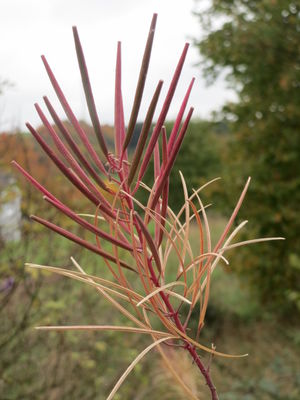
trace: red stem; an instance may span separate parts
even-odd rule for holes
[[[198,355],[195,347],[186,341],[185,347],[195,362],[203,376],[209,389],[211,393],[211,400],[218,400],[219,398],[217,392],[210,375],[209,369],[207,369],[201,360],[199,355]],[[186,333],[186,329],[182,324],[178,316],[178,314],[174,309],[172,305],[169,300],[168,296],[161,290],[160,295],[173,319],[176,326],[182,333]],[[151,259],[149,259],[148,265],[151,278],[156,287],[160,287],[159,281],[153,269]],[[136,219],[136,216],[134,216],[135,221],[135,225],[137,230],[140,241],[142,243],[140,227]]]
[[[185,347],[188,351],[192,357],[198,367],[204,378],[208,387],[209,387],[211,394],[211,396],[212,400],[219,400],[217,392],[210,375],[209,371],[204,365],[196,351],[195,347],[190,344],[191,343],[186,342],[186,346]],[[170,312],[170,313],[174,313],[173,315],[173,319],[177,327],[181,332],[185,333],[185,329],[182,324],[177,314],[169,301],[168,297],[162,292],[161,291],[161,296],[167,307]]]

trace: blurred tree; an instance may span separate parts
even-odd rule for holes
[[[233,200],[232,192],[240,181],[250,175],[253,179],[248,199],[246,215],[254,224],[251,234],[262,236],[284,236],[287,241],[264,245],[253,252],[253,248],[237,263],[241,271],[247,272],[264,301],[283,311],[291,306],[300,308],[299,278],[300,260],[299,254],[300,242],[300,221],[299,217],[300,189],[299,158],[300,152],[300,10],[299,1],[282,0],[213,0],[205,11],[198,15],[206,36],[196,43],[200,52],[205,73],[209,82],[213,82],[221,72],[225,75],[230,85],[238,94],[238,102],[225,105],[221,115],[231,123],[232,136],[225,155],[225,163],[229,164],[227,188]]]

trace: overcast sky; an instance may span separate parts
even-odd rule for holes
[[[200,27],[192,12],[195,8],[194,0],[30,0],[0,0],[1,7],[0,20],[0,77],[10,81],[15,85],[7,90],[0,98],[0,131],[7,129],[24,128],[25,121],[29,121],[36,126],[40,124],[32,105],[36,102],[42,103],[42,96],[47,95],[57,107],[59,113],[64,119],[64,115],[56,99],[41,62],[40,55],[45,54],[77,117],[87,119],[87,115],[74,46],[71,26],[77,25],[84,50],[100,118],[102,123],[113,123],[113,105],[116,44],[119,39],[122,43],[122,65],[123,71],[122,84],[126,123],[129,116],[145,42],[153,12],[158,12],[158,18],[151,61],[146,84],[145,95],[139,119],[143,118],[146,109],[158,80],[164,79],[164,90],[161,97],[165,94],[173,72],[185,42],[201,35]],[[226,88],[226,84],[221,80],[207,89],[199,68],[194,66],[199,59],[197,51],[191,46],[187,58],[168,118],[174,117],[188,84],[194,75],[196,80],[190,102],[195,108],[194,116],[209,117],[211,111],[217,109],[227,100],[233,98],[233,94]]]

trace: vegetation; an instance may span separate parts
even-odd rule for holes
[[[130,266],[140,266],[147,272],[142,256],[138,254],[137,264],[130,252],[98,238],[57,209],[61,200],[76,212],[107,217],[100,209],[65,179],[48,156],[50,147],[65,165],[69,165],[65,154],[60,155],[53,144],[58,142],[52,127],[67,149],[66,136],[56,127],[47,123],[37,130],[30,128],[35,137],[45,144],[43,153],[29,134],[2,135],[0,140],[1,170],[9,168],[8,164],[12,158],[26,169],[19,168],[29,180],[31,175],[49,190],[43,203],[40,198],[40,192],[19,177],[22,194],[24,222],[21,242],[8,244],[1,248],[0,287],[0,319],[5,322],[0,326],[0,397],[4,399],[105,399],[114,391],[116,380],[149,343],[149,335],[138,335],[126,316],[113,310],[111,302],[102,297],[111,288],[112,274],[99,255],[79,246],[33,222],[28,216],[32,214],[43,215],[43,220],[34,218],[52,228],[47,221],[65,228],[67,235],[73,234],[101,250],[116,256],[115,261],[122,260]],[[207,398],[209,390],[186,350],[175,345],[188,343],[189,338],[195,338],[199,327],[199,315],[205,313],[205,329],[201,329],[199,344],[210,349],[235,354],[250,353],[250,357],[230,361],[198,349],[197,355],[213,379],[222,399],[265,400],[295,400],[299,398],[300,377],[297,371],[300,339],[296,326],[287,321],[281,325],[263,309],[257,298],[250,292],[246,281],[229,272],[236,263],[231,262],[229,267],[220,264],[214,272],[211,289],[205,282],[212,272],[209,258],[198,266],[206,270],[199,278],[205,290],[201,300],[194,304],[186,336],[177,340],[155,348],[134,369],[113,398],[135,400],[159,398],[163,400],[182,400],[188,398]],[[177,214],[183,203],[185,210],[177,224],[177,231],[186,220],[186,210],[193,218],[189,226],[189,245],[194,255],[201,254],[201,231],[207,233],[205,219],[212,225],[211,246],[216,249],[226,226],[225,215],[230,215],[229,205],[236,188],[243,184],[238,178],[233,186],[226,177],[232,164],[228,157],[223,159],[224,149],[231,148],[231,122],[195,121],[191,123],[169,178],[169,212],[164,232],[153,211],[133,207],[143,220],[161,257],[170,241],[169,223],[175,225],[171,207]],[[103,138],[95,136],[95,131],[100,132],[92,109],[94,128],[82,122],[75,127],[83,129],[94,149],[103,148],[102,138],[107,146],[108,160],[104,150],[99,159],[102,163],[114,163],[109,176],[99,171],[71,123],[55,120],[58,126],[67,128],[81,153],[104,181],[106,188],[97,188],[96,194],[107,201],[119,216],[107,224],[99,218],[82,217],[96,228],[101,229],[108,235],[123,233],[129,243],[133,236],[121,230],[119,215],[127,216],[125,223],[137,234],[140,227],[137,214],[131,213],[129,195],[136,181],[137,173],[129,188],[118,175],[122,169],[114,170],[118,157],[112,157],[115,129],[101,126]],[[157,293],[138,307],[132,296],[130,306],[126,298],[114,297],[139,321],[146,324],[145,315],[149,314],[151,324],[157,340],[175,324],[173,315],[164,314],[162,320],[157,316],[155,307],[164,307],[161,295]],[[155,146],[155,166],[149,158],[148,171],[143,178],[154,194],[153,178],[165,177],[165,147],[176,121],[165,123],[166,128],[159,131],[159,146]],[[156,287],[153,281],[148,281],[148,292],[141,284],[139,275],[111,263],[110,267],[118,276],[112,280],[117,283],[123,273],[123,280],[132,286],[136,292],[133,296],[144,296]],[[194,189],[219,175],[225,177],[226,184],[213,183],[200,193],[205,206],[213,200],[213,205],[204,209],[195,201],[187,203],[178,170],[183,171],[191,198]],[[172,306],[179,309],[178,317],[181,321],[190,312],[192,296],[185,296],[186,301],[175,299],[174,294],[186,295],[180,286],[174,286],[168,294]],[[174,245],[167,262],[163,264],[166,282],[175,282],[178,260]],[[143,125],[131,123],[133,135],[128,144],[128,164],[124,162],[123,167],[129,173],[134,155],[129,149],[134,149]],[[37,326],[53,326],[83,326],[87,331],[42,332],[33,330]],[[101,327],[109,325],[125,327],[129,332],[91,330],[89,325]],[[192,286],[192,268],[180,279],[188,288]],[[140,189],[135,194],[147,204],[149,195],[140,182]],[[105,279],[100,295],[89,279],[99,282],[99,278]],[[147,252],[150,263],[156,268],[152,255],[153,248],[149,246]],[[82,266],[87,275],[80,275],[74,268],[74,259],[77,267]],[[42,272],[43,269],[65,275],[66,279],[56,275]],[[251,261],[262,250],[252,248]],[[221,187],[232,190],[227,197],[220,191]],[[184,243],[178,238],[180,254],[184,253]],[[165,237],[158,245],[157,236],[162,230]],[[142,232],[141,241],[146,247],[147,235]],[[207,304],[206,289],[209,288],[210,303],[205,310]],[[190,263],[191,257],[187,255],[184,263],[185,267]],[[68,278],[82,278],[83,282],[77,282]],[[121,118],[116,121],[116,126],[122,127]],[[208,246],[208,240],[203,238],[204,249]],[[29,260],[33,268],[23,267]],[[156,272],[161,285],[163,277]],[[46,98],[46,106],[51,110],[51,105]],[[138,238],[133,241],[138,251]],[[140,171],[141,163],[137,163],[136,171]],[[44,265],[53,265],[59,269],[52,269]],[[167,358],[160,358],[162,350]],[[122,99],[118,88],[117,99]],[[77,37],[77,50],[81,47]],[[86,70],[82,75],[86,83]],[[218,256],[225,250],[220,247]],[[162,205],[163,193],[158,203]],[[132,222],[127,217],[132,214]]]
[[[0,329],[0,342],[1,348],[0,369],[1,373],[0,390],[2,399],[17,400],[21,398],[25,400],[64,399],[105,400],[114,386],[116,380],[141,350],[147,346],[149,339],[144,336],[114,332],[57,332],[47,333],[34,330],[34,326],[52,324],[104,324],[108,322],[118,325],[125,323],[120,314],[113,312],[111,306],[92,289],[80,283],[52,275],[40,274],[23,267],[25,262],[30,261],[39,264],[50,264],[58,267],[71,268],[70,254],[89,272],[109,279],[109,273],[103,269],[101,260],[87,251],[44,229],[34,232],[37,224],[31,223],[30,232],[23,236],[22,244],[10,245],[1,250],[1,283],[8,276],[16,277],[18,272],[23,274],[10,292],[1,292]],[[221,398],[229,399],[270,400],[276,398],[280,400],[295,400],[299,398],[299,379],[298,366],[299,352],[295,350],[296,343],[289,325],[280,327],[273,319],[265,320],[258,318],[260,308],[243,284],[227,268],[215,271],[205,327],[200,340],[208,345],[212,342],[225,351],[238,354],[249,352],[249,358],[238,360],[214,358],[211,368],[213,376]],[[173,380],[156,351],[147,356],[128,378],[120,390],[118,398],[132,400],[160,398],[164,400],[186,400],[186,395]],[[174,366],[183,365],[184,370],[179,370],[186,383],[198,393],[200,399],[207,397],[206,388],[194,367],[178,348],[175,352],[168,348],[168,354]],[[223,229],[225,221],[209,215],[214,227],[213,244]],[[196,228],[192,226],[193,247],[198,247]],[[45,208],[42,215],[48,215]]]
[[[208,388],[212,400],[218,400],[218,394],[212,379],[210,367],[213,356],[238,358],[246,355],[229,355],[216,350],[215,346],[208,347],[198,341],[204,325],[209,299],[211,276],[220,261],[228,263],[224,255],[230,249],[255,242],[282,238],[263,238],[232,244],[232,241],[247,221],[243,222],[232,231],[232,227],[241,206],[250,183],[248,179],[233,211],[216,244],[212,247],[210,226],[205,208],[200,198],[200,193],[209,183],[204,185],[189,195],[184,177],[180,172],[184,202],[177,215],[169,206],[170,174],[185,135],[193,112],[191,107],[183,120],[183,118],[194,80],[190,83],[176,119],[168,137],[164,124],[181,72],[187,54],[188,43],[184,47],[176,68],[160,113],[148,142],[147,138],[162,85],[159,81],[148,109],[132,159],[128,159],[128,146],[134,133],[149,64],[157,16],[154,15],[151,23],[128,127],[125,127],[121,86],[121,43],[117,48],[115,95],[115,150],[113,155],[108,149],[96,109],[87,69],[77,29],[73,28],[74,39],[83,86],[92,123],[105,163],[101,160],[72,111],[45,57],[41,56],[49,78],[65,112],[84,148],[83,152],[57,115],[49,100],[45,97],[45,103],[60,133],[56,132],[38,104],[34,105],[42,122],[53,142],[54,148],[27,122],[27,128],[47,155],[60,171],[91,205],[83,213],[76,207],[74,211],[66,205],[25,170],[14,160],[13,164],[36,189],[42,193],[46,202],[86,232],[86,238],[41,217],[31,215],[31,219],[101,257],[104,266],[111,274],[111,280],[85,272],[75,259],[71,257],[72,262],[78,271],[37,264],[26,264],[30,268],[51,272],[71,278],[92,287],[127,319],[127,324],[40,326],[39,330],[54,331],[117,331],[125,333],[143,334],[151,336],[153,342],[139,353],[114,386],[106,400],[111,400],[134,367],[153,347],[157,348],[173,378],[182,388],[190,398],[197,399],[196,395],[175,370],[163,345],[182,348],[189,356],[201,373]],[[195,256],[190,243],[190,228],[192,221],[197,225],[199,247]],[[150,187],[146,187],[142,181],[154,153],[154,180]],[[149,192],[147,202],[143,205],[134,196],[140,186]],[[191,318],[198,307],[197,325],[193,333],[190,326]],[[200,350],[207,352],[211,357],[206,366],[199,353]],[[188,311],[180,317],[184,304],[188,304]],[[178,294],[179,286],[184,290]],[[158,140],[161,135],[161,146]]]
[[[226,104],[219,118],[225,118],[232,133],[225,151],[223,162],[226,172],[227,203],[230,204],[237,182],[249,175],[254,178],[247,202],[247,215],[251,220],[251,235],[282,235],[288,240],[284,243],[278,243],[274,246],[264,246],[253,256],[246,248],[235,257],[235,263],[242,274],[246,273],[261,296],[263,303],[284,314],[289,310],[300,308],[299,275],[300,222],[298,214],[300,195],[299,161],[300,157],[300,46],[299,42],[300,22],[300,9],[298,3],[288,0],[214,0],[206,11],[199,14],[199,20],[206,33],[206,37],[197,44],[207,78],[212,83],[221,72],[225,74],[230,85],[238,95],[238,102]]]

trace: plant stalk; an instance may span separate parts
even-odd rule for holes
[[[185,347],[195,362],[204,378],[209,389],[211,393],[211,400],[219,400],[216,388],[213,383],[210,374],[209,370],[205,367],[198,354],[194,346],[187,342]],[[178,316],[178,314],[174,309],[168,298],[164,292],[160,292],[160,295],[172,317],[177,327],[181,332],[186,333],[185,327],[182,324]],[[160,285],[157,277],[152,266],[152,261],[148,262],[150,274],[155,286],[159,287]],[[141,241],[140,233],[138,229],[139,236]],[[135,225],[138,227],[138,224]]]
[[[186,343],[186,348],[195,362],[204,378],[209,389],[211,393],[211,399],[213,400],[217,400],[219,399],[216,388],[214,385],[209,372],[204,365],[196,351],[195,347],[190,344],[191,343]],[[169,301],[168,297],[167,297],[162,291],[161,296],[167,307],[169,311],[173,315],[173,319],[177,327],[181,332],[186,333],[184,328],[178,316],[173,307]]]

